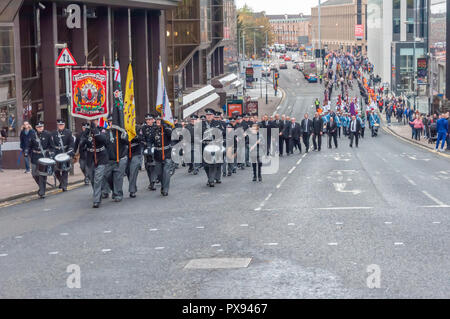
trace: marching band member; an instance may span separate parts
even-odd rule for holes
[[[148,190],[153,191],[157,191],[155,186],[157,175],[156,177],[155,167],[156,163],[154,160],[154,155],[151,150],[153,146],[152,143],[156,129],[157,129],[154,118],[151,114],[145,114],[145,123],[142,128],[143,138],[145,147],[144,156],[145,156],[144,161],[147,174],[149,182]]]
[[[142,155],[144,139],[143,134],[142,128],[136,125],[136,136],[129,143],[129,148],[128,161],[126,170],[126,174],[129,182],[129,193],[131,198],[135,198],[137,191],[137,179],[139,171],[141,167],[142,161]]]
[[[50,132],[44,130],[44,122],[40,121],[35,125],[35,131],[30,131],[30,141],[28,151],[31,157],[32,169],[32,175],[39,188],[38,194],[40,198],[45,198],[46,186],[47,180],[47,176],[41,175],[38,169],[38,163],[39,159],[44,158],[52,158],[54,154],[54,147],[53,140]]]
[[[156,176],[161,182],[161,196],[168,196],[169,191],[172,165],[171,155],[172,151],[171,141],[172,129],[168,126],[164,124],[160,116],[158,116],[156,120],[156,127],[152,136],[150,143],[154,148],[155,172]]]
[[[75,154],[74,152],[75,146],[74,138],[71,131],[65,128],[65,122],[61,119],[57,119],[57,130],[52,133],[52,139],[55,146],[55,155],[63,154],[64,153],[68,154],[72,159]],[[68,181],[68,177],[69,171],[64,171],[56,170],[55,175],[59,182],[60,183],[59,188],[63,190],[63,192],[67,191]]]

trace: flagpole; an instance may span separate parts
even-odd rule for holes
[[[118,135],[118,131],[116,128],[116,149],[117,159],[117,163],[119,163],[120,162],[119,157],[119,146]]]

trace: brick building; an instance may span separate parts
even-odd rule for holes
[[[292,46],[298,46],[301,44],[305,45],[309,43],[310,35],[310,30],[309,26],[310,22],[310,17],[302,14],[294,15],[290,15],[287,14],[283,15],[266,15],[272,27],[274,35],[274,43],[284,44]]]

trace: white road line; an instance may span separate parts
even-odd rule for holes
[[[22,236],[16,236],[15,239],[22,239],[24,237]]]
[[[240,227],[247,227],[250,225],[246,224],[241,224]]]
[[[290,171],[289,170],[288,174],[292,174],[292,173],[296,168],[296,166],[295,166],[293,167],[292,167]]]
[[[103,233],[108,234],[113,232],[109,230],[108,230],[103,232]]]
[[[66,233],[60,233],[60,236],[67,236],[70,234]]]
[[[155,250],[163,250],[166,248],[164,247],[155,247]]]
[[[405,174],[404,177],[411,185],[416,186],[417,186],[417,184],[407,176]]]
[[[302,159],[299,159],[296,164],[297,165],[299,165],[302,161]]]
[[[424,194],[433,201],[437,204],[441,206],[446,206],[446,204],[445,204],[431,195],[426,191],[422,191],[423,193]]]
[[[287,177],[284,177],[280,183],[275,187],[278,189],[279,189],[285,181],[286,181]]]
[[[264,245],[269,246],[276,246],[279,244],[277,243],[264,243]]]
[[[272,197],[272,193],[270,193],[265,199],[265,201],[267,201]]]
[[[328,243],[329,246],[336,246],[339,244],[337,243]]]
[[[113,251],[110,249],[102,249],[103,254],[104,253]]]
[[[60,253],[57,251],[53,251],[55,252],[49,252],[49,255],[57,255]]]
[[[155,232],[153,231],[158,231],[158,229],[150,229],[150,231]]]
[[[441,224],[441,222],[433,222],[433,224]]]
[[[0,257],[4,257],[8,256],[8,254],[0,254]]]
[[[397,242],[393,244],[396,246],[402,246],[405,244],[402,242]]]
[[[306,153],[301,157],[304,158],[305,158],[307,154]]]
[[[219,247],[222,245],[218,244],[215,244],[211,245],[211,247]]]
[[[256,211],[261,211],[262,207],[257,207],[259,208],[253,209]]]
[[[314,208],[314,210],[369,210],[374,208],[372,207],[329,207],[325,208]]]
[[[206,227],[202,226],[199,226],[195,228],[199,229],[204,229]]]
[[[430,205],[428,206],[422,206],[419,208],[450,208],[450,205]]]
[[[336,225],[343,225],[345,223],[340,222],[336,222]]]
[[[223,249],[219,249],[219,250],[216,251],[218,252],[224,252],[224,250]]]
[[[289,223],[288,226],[295,226],[295,224],[293,223]]]
[[[386,225],[390,225],[394,223],[391,222],[385,222]]]

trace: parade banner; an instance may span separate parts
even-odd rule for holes
[[[126,86],[124,104],[124,122],[125,128],[128,133],[128,138],[130,142],[136,137],[136,115],[135,110],[134,87],[134,83],[132,67],[131,62],[129,65],[126,82]]]
[[[108,74],[106,70],[72,70],[71,76],[72,98],[72,103],[71,112],[72,116],[89,120],[98,119],[107,116],[109,112],[108,105]]]

